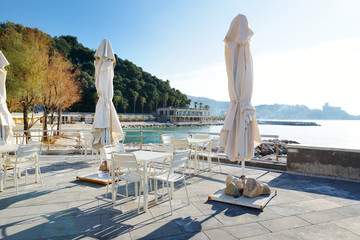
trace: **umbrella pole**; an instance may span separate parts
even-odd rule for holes
[[[245,176],[245,158],[243,158],[242,161],[242,176]]]

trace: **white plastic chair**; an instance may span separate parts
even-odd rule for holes
[[[162,141],[162,145],[171,145],[172,143],[172,136],[168,134],[162,134],[161,137]]]
[[[201,153],[207,158],[208,162],[208,166],[209,170],[211,173],[211,178],[212,176],[212,165],[211,167],[212,162],[212,158],[217,158],[218,160],[218,165],[220,169],[221,174],[222,173],[220,160],[219,151],[220,147],[220,143],[219,138],[213,138],[205,147],[205,148]]]
[[[197,133],[194,135],[194,139],[202,139],[209,140],[209,141],[197,145],[198,151],[204,151],[204,150],[209,143],[210,143],[210,135],[205,133]],[[200,169],[200,162],[201,161],[197,160],[198,164],[198,169]],[[204,167],[204,160],[203,162],[203,169]],[[198,156],[199,158],[199,153]]]
[[[185,138],[172,138],[171,142],[175,149],[176,150],[189,150],[190,148],[189,141]]]
[[[81,155],[85,155],[84,161],[88,160],[87,159],[87,151],[90,150],[91,152],[91,156],[93,157],[95,153],[96,157],[96,160],[98,160],[98,151],[92,148],[92,146],[90,142],[91,138],[91,133],[88,133],[80,132],[81,149]],[[85,154],[86,151],[86,156]]]
[[[25,169],[25,182],[27,185],[27,169],[31,168],[35,168],[38,172],[34,174],[39,174],[40,178],[41,186],[43,186],[42,178],[41,173],[39,161],[39,157],[41,152],[42,146],[41,144],[28,144],[26,145],[20,145],[16,153],[16,157],[7,157],[5,161],[4,170],[4,174],[6,179],[7,173],[7,169],[10,168],[8,167],[13,168],[14,174],[14,181],[16,189],[16,194],[18,194],[19,193],[18,188],[18,176],[21,177],[21,171]]]
[[[115,146],[111,145],[105,146],[100,150],[101,158],[101,162],[106,161],[108,161],[108,165],[111,166],[112,157],[112,153],[120,153],[125,152],[125,148],[123,144],[120,144]],[[108,178],[107,182],[106,193],[105,197],[107,197],[109,184],[110,176],[110,174],[108,174]],[[121,171],[122,173],[127,172],[127,169],[121,169]]]
[[[171,212],[171,216],[173,213],[171,201],[171,200],[173,196],[170,192],[169,183],[174,183],[183,180],[187,196],[188,202],[190,204],[188,193],[186,186],[185,175],[185,167],[190,159],[190,151],[182,151],[184,152],[179,152],[175,153],[173,158],[168,169],[157,175],[152,176],[149,178],[155,180],[155,200],[157,203],[157,180],[162,181],[166,181]],[[180,170],[178,169],[183,168],[182,173],[176,173],[175,170]]]
[[[138,189],[137,183],[141,183],[142,179],[141,175],[142,175],[139,169],[139,166],[136,157],[133,153],[112,153],[112,159],[114,167],[111,171],[111,173],[115,175],[113,176],[118,176],[119,179],[126,182],[126,197],[128,201],[128,182],[134,182],[135,184],[135,199],[137,196],[137,187]],[[118,185],[119,187],[119,182],[115,182],[115,192],[112,192],[112,194],[115,194],[115,203],[113,204],[116,204],[116,200]],[[138,191],[139,196],[138,205],[138,213],[140,210],[140,205],[141,187],[139,187],[139,193]],[[118,171],[125,168],[127,169],[127,173],[123,174],[123,172]],[[119,175],[122,174],[124,175]]]

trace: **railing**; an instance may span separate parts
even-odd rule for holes
[[[66,130],[15,130],[14,135],[17,144],[25,143],[30,139],[34,138],[38,138],[38,141],[42,141],[45,147],[50,148],[50,146],[72,146],[79,149],[82,147],[82,138],[81,133],[88,133],[92,130],[88,129],[68,129]],[[205,132],[183,131],[150,130],[132,129],[127,129],[123,131],[126,132],[127,143],[132,143],[139,146],[141,150],[146,143],[157,143],[161,144],[162,134],[171,134],[183,137],[188,137],[192,138],[194,134],[203,134],[205,133],[210,135],[210,138],[214,137],[219,136],[219,132]],[[262,138],[269,139],[273,139],[273,142],[267,141],[265,140],[261,142],[270,145],[276,145],[276,161],[280,160],[279,159],[279,154],[278,153],[279,145],[287,145],[279,141],[279,135],[261,135]],[[51,144],[53,138],[68,138],[77,139],[77,145]],[[44,131],[48,133],[48,136],[43,136]],[[139,133],[139,135],[134,135],[130,133]],[[32,136],[26,136],[25,132]],[[127,139],[135,139],[134,141],[130,141]],[[54,133],[59,133],[59,135],[55,135]],[[35,135],[31,133],[39,133]],[[144,138],[146,140],[144,143]],[[153,141],[152,139],[157,139]],[[139,140],[139,142],[135,141]]]

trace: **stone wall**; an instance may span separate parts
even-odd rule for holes
[[[360,150],[335,148],[322,147],[299,145],[291,145],[287,145],[287,171],[307,173],[311,174],[335,177],[357,180],[360,180]]]

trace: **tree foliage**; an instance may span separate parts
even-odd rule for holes
[[[180,100],[178,106],[185,107],[188,101],[187,96],[176,89],[171,88],[169,80],[164,81],[144,71],[129,60],[124,60],[120,58],[115,54],[116,61],[114,71],[114,77],[113,81],[114,87],[114,104],[122,106],[122,112],[125,112],[130,102],[130,106],[134,112],[139,113],[143,111],[148,113],[152,111],[154,107],[158,108],[158,102],[164,104],[165,100],[163,96],[167,96],[166,103],[170,98],[173,104],[174,99]],[[91,112],[95,111],[96,102],[93,96],[96,92],[95,83],[95,78],[94,57],[95,51],[85,47],[77,41],[77,38],[72,36],[60,36],[54,38],[55,46],[60,53],[64,54],[72,63],[74,67],[79,67],[81,71],[78,77],[82,90],[82,99],[80,103],[72,107],[73,111]],[[137,99],[146,98],[145,104],[137,104]],[[138,93],[137,97],[134,96],[134,92]],[[120,99],[115,96],[121,96]]]

